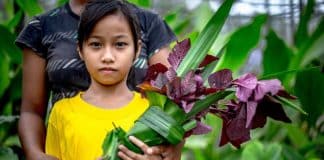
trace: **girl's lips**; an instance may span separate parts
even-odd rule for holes
[[[113,68],[107,67],[103,67],[105,68],[100,68],[99,71],[109,74],[110,73],[112,73],[118,70]]]

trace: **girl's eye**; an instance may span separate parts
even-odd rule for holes
[[[118,42],[114,45],[118,48],[123,48],[128,45],[127,43],[123,42]]]
[[[91,45],[89,46],[95,49],[98,49],[102,47],[102,43],[98,42],[92,42],[88,45]]]

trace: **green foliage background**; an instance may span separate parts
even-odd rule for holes
[[[291,160],[308,159],[306,160],[324,159],[324,76],[323,72],[324,42],[324,20],[323,15],[313,30],[308,26],[314,18],[314,0],[308,0],[300,17],[300,22],[294,35],[294,43],[289,43],[280,37],[278,33],[268,25],[269,15],[258,15],[242,26],[235,28],[233,32],[221,33],[209,53],[222,58],[210,68],[214,71],[225,68],[231,68],[237,76],[242,74],[242,70],[245,66],[252,52],[263,43],[261,68],[257,75],[262,79],[277,78],[282,81],[286,89],[298,97],[297,101],[290,102],[290,106],[296,106],[291,108],[285,107],[286,112],[293,121],[293,124],[284,124],[269,120],[266,126],[253,132],[251,141],[246,143],[239,149],[235,149],[230,145],[218,148],[218,143],[222,121],[213,115],[207,115],[206,122],[214,128],[212,132],[204,136],[192,137],[186,141],[182,159],[187,160],[228,160],[238,159],[245,160],[258,159]],[[17,134],[17,121],[19,117],[19,112],[21,96],[21,85],[22,55],[21,50],[12,43],[24,24],[24,20],[45,11],[37,0],[4,0],[3,5],[4,9],[0,11],[0,159],[12,160],[24,158]],[[181,40],[189,36],[194,44],[195,39],[213,13],[207,3],[203,3],[184,17],[179,12],[179,6],[163,15],[165,20]],[[133,3],[146,8],[151,8],[152,2],[148,0],[129,0]],[[57,6],[64,3],[68,0],[59,0]],[[307,115],[300,113],[296,108],[307,112]]]

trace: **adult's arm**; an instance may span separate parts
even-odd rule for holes
[[[170,64],[167,59],[169,54],[171,50],[170,50],[169,46],[165,46],[161,48],[156,51],[157,52],[153,54],[149,59],[149,65],[152,65],[157,63],[161,63],[168,67],[170,66]]]
[[[46,160],[57,159],[50,156],[45,155],[44,149],[45,143],[45,128],[44,117],[45,117],[48,99],[48,93],[46,89],[46,76],[45,69],[46,63],[45,59],[40,57],[32,50],[26,47],[23,51],[23,69],[22,100],[18,130],[21,143],[26,156],[26,160]]]

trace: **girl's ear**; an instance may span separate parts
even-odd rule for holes
[[[79,45],[78,44],[77,51],[81,60],[83,60],[83,56],[80,49]]]

